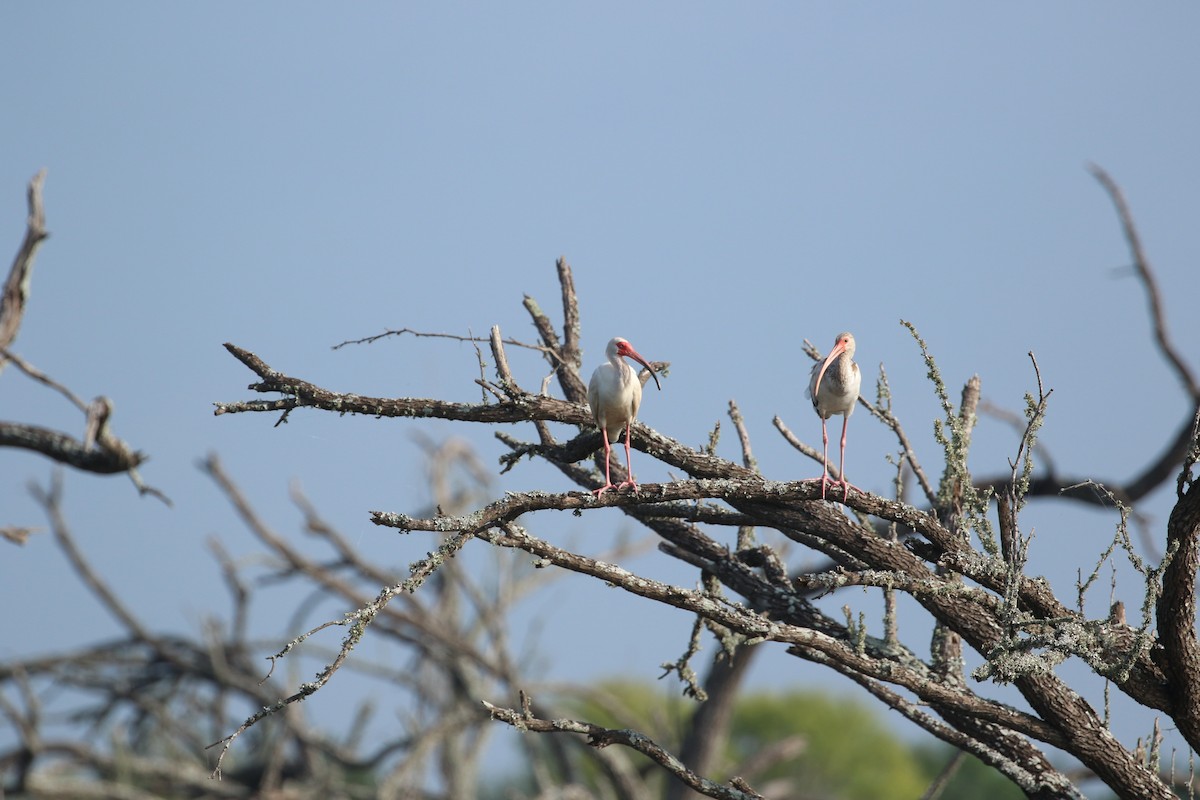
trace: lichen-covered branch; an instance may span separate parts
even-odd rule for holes
[[[527,442],[508,430],[496,434],[511,451],[500,459],[505,473],[532,459],[553,465],[579,491],[513,491],[458,513],[415,514],[390,509],[370,512],[376,525],[439,534],[456,549],[472,538],[533,554],[539,567],[553,566],[687,612],[696,628],[716,633],[728,654],[749,645],[781,645],[797,657],[825,665],[855,680],[875,697],[944,740],[974,753],[1009,776],[1032,798],[1079,796],[1041,749],[1042,743],[1069,752],[1122,797],[1168,798],[1170,789],[1131,748],[1114,737],[1094,705],[1054,670],[1063,659],[1075,658],[1138,703],[1181,719],[1189,743],[1200,734],[1200,712],[1189,722],[1191,695],[1179,687],[1200,685],[1191,611],[1172,627],[1163,625],[1164,595],[1158,623],[1173,639],[1157,642],[1147,621],[1137,628],[1116,617],[1086,618],[1083,605],[1060,601],[1046,581],[1029,573],[1019,512],[1055,475],[1041,475],[1030,453],[1050,395],[1034,362],[1037,385],[1016,458],[1001,481],[979,481],[970,473],[968,453],[981,391],[978,377],[967,381],[957,409],[930,349],[908,321],[943,412],[935,427],[943,462],[938,484],[929,481],[909,439],[891,412],[890,390],[881,371],[878,405],[862,402],[898,436],[897,497],[906,465],[917,475],[928,509],[850,488],[839,505],[822,501],[818,481],[773,481],[758,473],[744,420],[731,399],[728,410],[741,446],[741,464],[716,456],[716,446],[693,448],[639,423],[632,426],[631,445],[666,465],[683,479],[595,497],[599,479],[592,461],[601,444],[584,401],[579,310],[569,266],[558,261],[564,320],[561,333],[533,297],[524,299],[551,371],[536,395],[516,385],[498,328],[490,337],[496,380],[477,380],[496,399],[474,404],[416,398],[371,398],[331,391],[274,370],[252,353],[228,344],[227,349],[260,378],[249,389],[281,397],[217,405],[217,413],[311,409],[387,417],[436,418],[481,424],[530,422],[535,433]],[[700,590],[655,581],[612,563],[550,544],[530,532],[531,519],[553,520],[555,511],[580,515],[615,507],[661,539],[659,551],[696,569]],[[848,608],[840,621],[821,611],[817,599],[851,587],[882,589],[891,600],[905,594],[934,621],[933,647],[906,647],[892,619],[881,638]],[[1139,569],[1152,596],[1160,573],[1178,601],[1193,587],[1200,553],[1192,551],[1191,482],[1183,481],[1166,564]],[[1019,709],[974,692],[963,669],[966,647],[985,659],[971,678],[1015,685],[1026,705]],[[830,559],[828,565],[803,573],[788,568],[785,548],[790,542]],[[776,427],[800,452],[816,455],[776,417]],[[726,544],[709,533],[737,525],[736,543]],[[415,565],[411,579],[419,583],[437,564]],[[1191,453],[1196,435],[1190,426],[1186,443],[1171,445]],[[548,396],[552,376],[565,399]],[[1148,265],[1139,273],[1155,295]],[[565,438],[551,423],[568,426]],[[1173,354],[1165,334],[1160,348]],[[1063,497],[1088,490],[1073,486]],[[687,676],[693,695],[699,682]]]

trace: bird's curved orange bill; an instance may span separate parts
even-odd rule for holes
[[[846,351],[846,346],[844,341],[840,339],[826,357],[823,363],[813,390],[813,402],[816,403],[816,398],[819,394],[821,383],[824,375],[829,367],[835,359]]]
[[[660,384],[655,371],[648,361],[647,361],[638,353],[630,348],[627,355],[640,363],[649,371],[655,382],[657,387],[661,392],[661,384]]]

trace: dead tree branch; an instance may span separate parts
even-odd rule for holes
[[[27,195],[28,213],[26,232],[9,272],[0,297],[0,348],[7,349],[15,340],[22,321],[28,297],[35,257],[40,244],[50,235],[46,229],[42,193],[46,172],[45,168],[36,174],[29,184]],[[4,368],[5,359],[0,357],[0,371]]]
[[[501,460],[506,472],[528,458],[551,463],[581,491],[515,491],[463,513],[412,514],[383,510],[371,512],[377,525],[440,534],[449,556],[472,538],[528,553],[544,564],[611,585],[638,597],[684,610],[710,630],[730,631],[744,646],[780,644],[792,655],[828,667],[850,678],[921,727],[1002,771],[1032,798],[1078,797],[1078,791],[1040,748],[1046,745],[1069,752],[1122,797],[1168,799],[1171,789],[1134,750],[1115,739],[1096,708],[1053,669],[1065,658],[1075,658],[1135,701],[1178,720],[1189,745],[1200,741],[1200,717],[1184,684],[1200,686],[1200,656],[1188,612],[1166,626],[1164,609],[1186,609],[1198,562],[1189,493],[1182,494],[1171,524],[1168,561],[1158,567],[1138,566],[1146,578],[1147,608],[1157,603],[1163,640],[1106,614],[1096,620],[1055,596],[1047,582],[1025,572],[1019,511],[1042,487],[1029,454],[1050,393],[1039,384],[1017,458],[1002,480],[978,481],[969,472],[967,455],[979,400],[979,379],[968,382],[957,410],[927,345],[908,322],[943,411],[935,429],[945,462],[938,486],[927,480],[913,448],[890,411],[890,395],[881,372],[879,406],[862,401],[901,441],[901,459],[917,475],[930,511],[850,488],[842,505],[823,502],[816,481],[771,481],[758,473],[736,405],[729,408],[742,445],[743,464],[717,457],[713,447],[695,449],[639,423],[632,428],[632,446],[683,474],[684,479],[596,497],[597,470],[586,462],[601,445],[586,406],[578,347],[578,304],[568,265],[557,263],[565,316],[561,335],[533,298],[524,300],[565,400],[526,392],[513,383],[498,330],[490,337],[497,370],[496,401],[475,405],[435,399],[363,397],[329,390],[275,371],[260,358],[231,344],[226,348],[260,378],[248,388],[282,398],[217,404],[217,413],[314,409],[388,417],[437,418],[482,424],[532,422],[537,438],[527,443],[506,432],[499,437],[512,451]],[[701,590],[670,585],[550,543],[529,530],[530,521],[557,510],[581,514],[615,506],[661,539],[660,551],[697,569]],[[832,618],[815,605],[816,595],[869,586],[907,595],[932,619],[938,638],[927,658],[901,643],[894,628],[880,639],[846,611],[844,620]],[[832,564],[816,573],[789,576],[778,545],[751,543],[749,530],[768,532],[828,557]],[[1020,709],[974,692],[961,668],[964,647],[985,659],[972,678],[1013,684],[1023,697]],[[739,525],[738,545],[733,549],[710,536],[703,524]],[[443,561],[441,556],[415,565],[408,583],[415,589]],[[508,723],[537,722],[530,730],[564,729],[509,709]],[[1186,437],[1169,473],[1196,444],[1191,414]],[[1175,605],[1154,596],[1158,569]],[[988,506],[999,495],[999,539],[993,529]],[[1155,295],[1148,265],[1138,272]],[[567,425],[568,435],[560,440],[552,424]],[[601,735],[582,722],[570,730]],[[1159,340],[1164,353],[1174,353],[1165,334]]]
[[[42,194],[46,172],[43,168],[30,182],[28,189],[28,216],[26,232],[0,294],[0,373],[8,363],[14,363],[23,374],[62,395],[85,415],[84,435],[78,439],[65,433],[29,423],[0,421],[0,447],[14,447],[38,452],[61,464],[97,474],[127,473],[142,494],[151,494],[169,504],[169,499],[161,492],[144,484],[136,469],[147,457],[113,434],[109,425],[113,410],[113,402],[102,395],[88,405],[63,384],[53,379],[11,350],[26,311],[35,257],[40,245],[49,235],[46,230]]]
[[[486,701],[482,702],[493,718],[506,723],[519,730],[546,733],[571,733],[585,735],[590,745],[597,748],[603,748],[615,744],[621,744],[643,754],[665,769],[680,781],[703,795],[721,800],[767,800],[762,796],[744,784],[725,786],[706,779],[694,773],[657,743],[637,731],[625,729],[610,729],[591,723],[568,719],[546,720],[533,716],[527,707],[522,711],[496,706]]]

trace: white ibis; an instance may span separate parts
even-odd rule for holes
[[[822,363],[814,365],[811,374],[809,390],[814,408],[822,420],[823,453],[822,499],[825,498],[828,475],[828,439],[826,420],[836,414],[844,415],[840,445],[839,475],[844,489],[843,501],[847,500],[849,487],[844,468],[847,424],[858,400],[861,377],[858,365],[852,360],[856,349],[856,343],[852,333],[844,332],[837,336],[834,346]]]
[[[611,442],[619,437],[624,429],[628,479],[618,486],[618,490],[630,487],[637,490],[630,462],[630,428],[639,408],[642,396],[642,383],[633,369],[623,358],[628,357],[646,366],[660,391],[662,387],[652,367],[625,338],[615,337],[606,346],[607,361],[596,368],[589,382],[587,398],[595,421],[602,434],[605,448],[605,485],[593,492],[598,496],[613,486],[610,475]]]

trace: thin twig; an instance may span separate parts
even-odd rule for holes
[[[757,462],[753,455],[748,431],[745,425],[745,421],[735,400],[731,399],[729,403],[729,416],[735,427],[741,445],[743,466],[752,471],[758,472]]]
[[[520,390],[511,372],[503,346],[503,340],[500,334],[500,328],[497,324],[491,328],[490,337],[490,344],[497,374],[501,382],[501,388]]]
[[[477,337],[472,334],[465,335],[420,331],[406,327],[398,329],[390,329],[378,334],[351,340],[344,341],[332,346],[333,351],[347,346],[359,344],[369,344],[384,338],[394,336],[410,335],[419,338],[441,338],[464,342],[481,343],[489,341],[489,338]],[[503,341],[507,344],[540,352],[547,353],[547,348],[543,346],[524,342],[511,338]]]
[[[1160,291],[1143,248],[1140,237],[1121,189],[1107,172],[1096,164],[1089,164],[1088,169],[1101,184],[1109,195],[1115,207],[1133,258],[1133,266],[1146,290],[1156,342],[1162,354],[1171,365],[1191,398],[1200,402],[1200,388],[1191,370],[1179,354],[1170,340]]]
[[[697,775],[687,768],[664,748],[645,735],[629,729],[612,729],[586,722],[567,719],[546,720],[535,717],[525,702],[521,711],[496,706],[486,701],[482,702],[494,719],[507,723],[518,730],[541,733],[573,733],[586,735],[591,746],[601,748],[614,744],[623,745],[643,754],[655,762],[696,791],[704,795],[722,800],[767,800],[744,784],[741,789],[716,783]]]
[[[64,385],[56,381],[7,348],[0,347],[0,363],[6,360],[11,361],[22,372],[32,379],[58,392],[81,411],[87,413],[89,405]]]
[[[79,550],[62,513],[63,478],[61,470],[55,470],[49,488],[31,485],[30,489],[37,501],[42,505],[50,520],[52,530],[56,540],[81,580],[106,609],[137,639],[152,644],[157,641],[135,615],[121,602],[113,591],[94,570]]]

